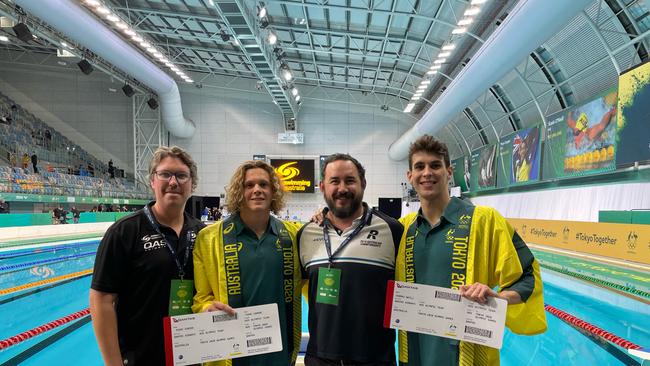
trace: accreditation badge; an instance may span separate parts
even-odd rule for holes
[[[169,316],[183,315],[192,313],[191,309],[194,285],[193,284],[193,280],[187,280],[173,279],[171,282],[169,309]]]
[[[316,300],[317,303],[329,304],[337,306],[339,301],[340,285],[341,270],[336,268],[319,267]]]

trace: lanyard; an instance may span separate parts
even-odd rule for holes
[[[190,253],[192,253],[195,241],[195,236],[193,239],[192,235],[193,233],[191,229],[186,232],[187,239],[186,239],[189,244],[190,245],[186,248],[183,265],[182,266],[175,251],[170,244],[170,241],[166,235],[162,233],[158,224],[155,220],[148,205],[144,207],[145,215],[153,229],[165,240],[166,245],[172,256],[177,266],[180,279],[183,280],[185,273],[184,268],[186,267],[189,260]]]
[[[366,208],[363,216],[361,221],[351,234],[349,234],[339,246],[336,251],[332,254],[331,247],[331,241],[329,235],[329,220],[325,217],[323,224],[323,236],[326,249],[328,256],[329,266],[331,267],[333,261],[333,257],[341,251],[363,228],[366,224],[372,214],[370,208]]]

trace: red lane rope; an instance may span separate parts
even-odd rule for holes
[[[635,350],[643,348],[642,347],[634,343],[624,339],[598,327],[547,304],[545,304],[545,309],[549,312],[565,322],[572,324],[593,334],[603,338],[625,349],[631,349]]]
[[[0,340],[0,351],[29,339],[45,332],[53,329],[77,319],[84,317],[90,314],[89,308],[79,311],[56,320],[40,326],[19,334],[3,340]]]

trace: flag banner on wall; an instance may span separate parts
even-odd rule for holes
[[[453,175],[454,185],[460,187],[461,192],[469,192],[469,188],[470,186],[469,182],[470,178],[470,164],[469,157],[465,156],[453,160],[451,163],[453,171]]]
[[[314,173],[315,164],[313,159],[271,159],[270,163],[274,168],[281,180],[285,190],[290,192],[299,193],[315,193],[314,184],[315,184]]]
[[[579,176],[613,170],[615,169],[617,92],[616,88],[612,88],[597,98],[589,102],[549,117],[549,121],[547,125],[547,138],[544,151],[545,158],[544,167],[544,179],[563,177]]]
[[[539,126],[532,127],[520,130],[501,139],[499,146],[497,186],[504,187],[523,184],[538,181],[540,176],[540,130]]]
[[[616,157],[616,165],[622,166],[650,160],[650,63],[645,63],[621,74],[619,78],[617,121],[618,129],[618,135]]]
[[[496,181],[496,158],[497,144],[486,146],[472,152],[471,159],[471,187],[477,187],[477,191],[483,190],[495,187]]]

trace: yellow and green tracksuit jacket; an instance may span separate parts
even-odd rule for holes
[[[465,284],[480,282],[492,288],[505,289],[518,281],[523,272],[513,241],[514,230],[496,210],[488,207],[475,206],[472,214],[467,251],[467,262]],[[506,326],[514,333],[532,335],[544,332],[547,326],[546,322],[539,265],[533,258],[532,267],[535,281],[532,293],[524,303],[507,306]],[[476,365],[484,365],[488,366],[499,365],[499,350],[466,342],[459,342],[459,365],[465,366]],[[407,281],[406,243],[410,225],[416,225],[418,213],[412,213],[400,219],[405,228],[400,245],[396,265],[396,281]],[[399,331],[399,362],[408,364],[409,357],[407,332]],[[416,274],[414,282],[418,282]],[[409,279],[414,277],[409,273]]]
[[[215,300],[229,305],[227,288],[228,284],[224,246],[237,245],[236,243],[224,243],[224,230],[229,231],[227,220],[225,229],[223,220],[218,222],[200,231],[193,253],[194,271],[194,277],[196,293],[193,299],[192,311],[196,313],[203,311]],[[287,327],[288,334],[286,338],[292,340],[292,345],[284,345],[284,347],[290,346],[292,351],[290,355],[292,365],[295,361],[300,347],[301,337],[301,272],[300,261],[297,255],[296,235],[300,225],[296,223],[281,221],[271,217],[271,225],[275,225],[281,230],[286,230],[292,242],[293,267],[292,287],[292,315],[287,314],[287,319],[280,319],[280,321],[292,325]],[[232,366],[232,360],[224,360],[210,363],[207,365],[220,366]],[[278,306],[286,306],[286,303],[278,303]]]

